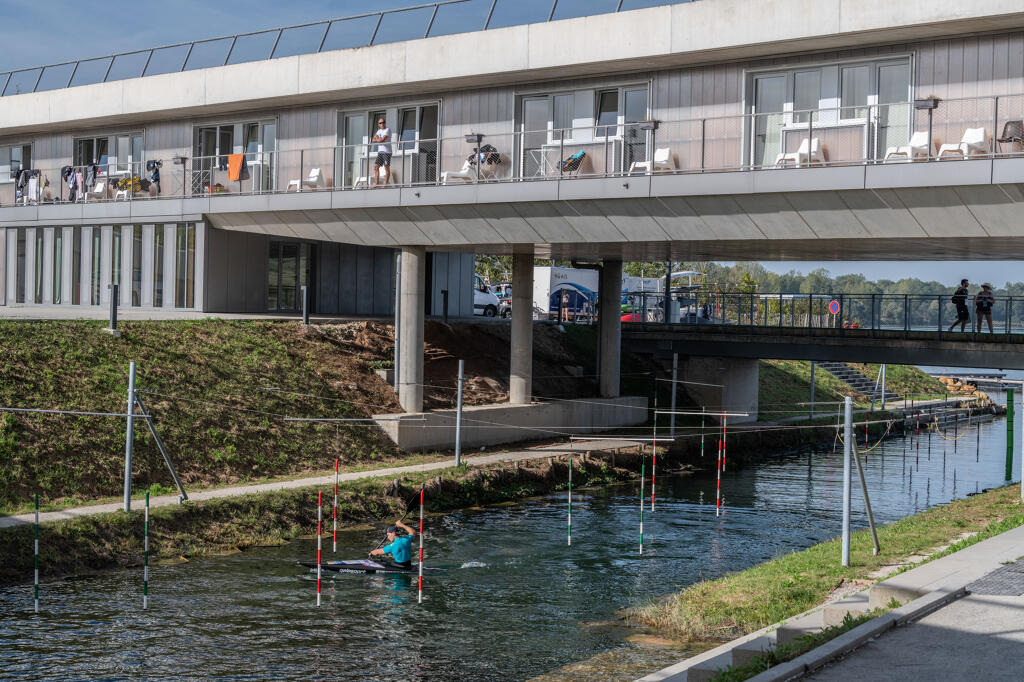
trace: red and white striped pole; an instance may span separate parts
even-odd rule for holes
[[[337,534],[337,508],[338,486],[338,475],[339,461],[336,457],[335,468],[334,495],[333,520],[333,541],[332,552],[336,554]]]
[[[419,537],[420,543],[419,550],[418,603],[422,603],[423,581],[423,521],[424,499],[424,489],[421,487],[420,502]]]
[[[319,608],[321,604],[321,545],[322,523],[322,491],[318,491],[318,506],[317,553],[317,593],[316,604]]]

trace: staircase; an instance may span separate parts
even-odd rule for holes
[[[875,380],[865,376],[845,363],[839,362],[818,362],[816,366],[825,370],[848,385],[855,391],[870,398],[875,391]],[[886,401],[902,400],[901,396],[891,391],[886,390],[885,395]],[[881,397],[880,392],[874,396],[880,403]]]

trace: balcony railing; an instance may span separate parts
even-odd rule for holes
[[[962,333],[951,293],[925,294],[762,294],[697,292],[670,295],[667,312],[663,293],[639,293],[623,294],[622,321],[645,327],[664,324],[693,327],[724,326],[762,332],[799,330],[802,335],[815,334],[873,336],[878,332],[886,332],[885,337],[919,335],[924,332],[935,334],[940,338],[981,340],[990,336],[1024,335],[1024,297],[997,296],[990,310],[992,330],[990,335],[987,319],[982,318],[982,332],[976,332],[978,314],[972,294],[967,301],[970,317]]]
[[[674,121],[625,123],[564,129],[463,135],[453,138],[392,140],[391,173],[387,184],[383,170],[374,178],[378,144],[365,142],[354,145],[161,160],[159,187],[146,185],[152,174],[143,163],[118,163],[40,168],[35,186],[16,187],[12,182],[0,184],[0,205],[77,201],[130,201],[171,198],[322,191],[348,191],[382,187],[411,188],[463,184],[538,181],[736,171],[785,170],[799,168],[920,163],[1024,156],[1024,94],[940,101],[935,109],[924,109],[912,102]],[[245,170],[236,174],[231,166],[245,160]]]

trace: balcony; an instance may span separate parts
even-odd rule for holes
[[[199,214],[366,207],[750,193],[757,192],[985,184],[1024,181],[1024,94],[995,97],[924,101],[671,121],[608,124],[578,128],[393,141],[389,181],[385,183],[383,169],[374,177],[378,146],[373,143],[331,147],[159,160],[159,183],[145,163],[118,163],[42,168],[20,188],[10,182],[0,185],[0,222],[91,220],[105,218],[129,220]]]

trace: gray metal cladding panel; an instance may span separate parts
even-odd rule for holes
[[[316,312],[322,314],[339,314],[340,254],[341,245],[330,243],[319,243],[317,247],[317,282],[315,294]]]
[[[393,286],[394,274],[394,250],[376,247],[372,249],[374,256],[374,281],[373,302],[374,314],[394,314],[394,290]]]
[[[252,312],[265,311],[267,307],[267,263],[269,255],[269,239],[262,235],[256,234],[250,234],[246,240],[245,251],[247,265],[245,284],[245,309]]]
[[[356,266],[357,280],[356,314],[372,314],[374,305],[374,298],[373,293],[375,273],[374,253],[371,247],[357,246],[357,261]]]
[[[210,312],[222,312],[227,310],[228,267],[226,262],[228,249],[227,244],[227,234],[221,230],[209,229],[206,236],[205,288],[203,310]],[[164,229],[161,224],[156,229]]]
[[[354,245],[341,245],[339,252],[338,279],[338,289],[339,293],[338,310],[339,314],[353,314],[357,312],[357,304],[359,295],[357,263],[359,254],[359,247]]]

